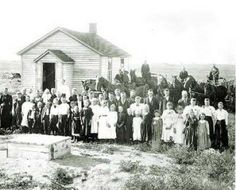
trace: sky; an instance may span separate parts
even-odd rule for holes
[[[83,32],[88,32],[88,23],[94,22],[97,23],[98,34],[130,53],[132,56],[131,65],[141,65],[146,59],[149,64],[163,63],[178,64],[190,64],[195,63],[204,64],[208,63],[223,64],[236,64],[236,13],[234,0],[219,1],[217,0],[164,0],[98,0],[20,0],[0,1],[0,60],[20,60],[17,52],[55,28],[59,26]]]

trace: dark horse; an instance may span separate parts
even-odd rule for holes
[[[182,89],[183,91],[184,87],[182,83],[177,77],[178,76],[172,76],[172,84],[170,86],[170,93],[173,97],[174,104],[177,105],[179,99],[181,99]]]
[[[83,81],[82,80],[82,85],[85,91],[92,90],[92,91],[96,91],[96,80],[94,79],[88,79]]]
[[[197,98],[199,104],[202,105],[203,105],[204,101],[204,98],[208,98],[211,100],[211,104],[215,106],[216,106],[219,101],[220,103],[220,101],[224,103],[225,102],[225,98],[227,95],[227,89],[225,86],[221,85],[216,86],[208,82],[199,84],[193,77],[189,75],[186,80],[185,84],[184,85],[184,89],[185,89],[190,93],[190,97],[194,97]]]

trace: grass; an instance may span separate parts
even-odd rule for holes
[[[67,155],[59,159],[53,161],[63,166],[74,167],[84,167],[82,168],[92,167],[102,163],[108,163],[111,161],[107,159],[95,158],[94,158],[87,156],[81,156],[71,155]]]

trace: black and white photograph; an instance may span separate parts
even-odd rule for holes
[[[0,177],[0,190],[235,190],[235,110],[236,22],[235,1],[205,0],[137,0],[86,0],[9,0],[0,2]]]

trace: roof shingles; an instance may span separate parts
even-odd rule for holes
[[[62,29],[79,40],[101,53],[106,56],[113,57],[128,57],[129,55],[127,52],[116,46],[110,42],[106,40],[100,36],[96,34],[92,33],[83,33],[75,31],[70,30],[65,28]]]

